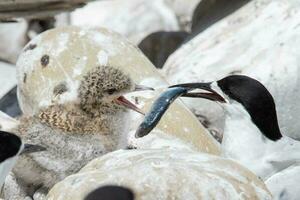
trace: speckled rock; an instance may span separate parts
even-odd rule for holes
[[[127,37],[132,43],[138,44],[144,37],[153,32],[162,30],[167,31],[175,31],[180,29],[174,13],[170,7],[164,2],[166,0],[126,0],[128,1],[120,0],[115,0],[113,1],[105,1],[91,2],[86,6],[73,12],[71,15],[71,24],[74,25],[86,27],[104,27],[113,30]]]
[[[173,84],[186,82],[207,81],[217,80],[230,74],[243,74],[248,75],[259,80],[267,87],[274,97],[277,108],[279,123],[282,133],[300,139],[300,124],[298,123],[300,119],[300,107],[298,101],[300,97],[300,75],[299,77],[300,53],[299,49],[300,43],[300,2],[287,0],[253,0],[231,15],[218,22],[183,46],[170,56],[163,68],[163,72],[168,81]],[[217,129],[222,130],[223,122],[221,119],[224,111],[216,104],[205,100],[195,99],[184,99],[184,102],[197,114],[202,115],[210,120],[210,126]]]
[[[93,160],[78,173],[67,178],[54,186],[48,195],[48,200],[81,200],[90,192],[100,186],[110,184],[124,186],[131,188],[135,192],[137,200],[150,200],[155,199],[159,200],[178,199],[187,199],[191,200],[208,199],[226,199],[230,200],[239,199],[253,199],[266,200],[271,199],[271,195],[266,188],[263,182],[258,179],[255,175],[245,168],[233,161],[219,157],[206,154],[201,154],[190,151],[185,151],[167,150],[163,151],[159,150],[120,150],[108,154],[98,159]]]
[[[126,95],[130,99],[134,100],[143,110],[147,111],[157,95],[168,85],[159,74],[154,67],[138,49],[127,40],[121,37],[120,35],[105,29],[83,29],[76,27],[65,27],[55,29],[45,32],[34,39],[28,44],[25,47],[17,62],[18,95],[21,108],[25,114],[34,114],[41,108],[56,104],[72,103],[77,101],[77,87],[82,76],[89,70],[100,65],[104,65],[113,66],[120,69],[130,76],[135,83],[151,86],[157,89],[157,92],[138,92]],[[219,154],[219,147],[213,139],[201,125],[189,110],[179,101],[172,106],[159,125],[157,129],[176,138],[180,138],[184,142],[198,150],[215,154]],[[133,134],[142,119],[142,115],[132,112],[128,119],[128,124]],[[62,94],[58,100],[53,92],[54,88],[63,81],[67,84],[68,91]]]

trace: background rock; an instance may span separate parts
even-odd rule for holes
[[[1,98],[7,93],[15,86],[17,82],[16,77],[16,70],[14,65],[3,62],[0,62],[0,73],[2,76],[0,80],[0,98]]]
[[[164,0],[168,6],[172,9],[175,14],[181,30],[188,31],[192,30],[191,29],[191,25],[192,17],[194,10],[199,2],[204,1],[202,0]]]
[[[125,1],[121,0],[115,0],[113,1],[106,1],[92,2],[82,8],[77,10],[71,14],[71,25],[74,25],[88,27],[104,27],[119,33],[128,38],[132,43],[138,44],[144,37],[153,32],[162,30],[167,31],[175,31],[180,29],[174,13],[163,0],[129,0]]]
[[[25,20],[15,23],[0,23],[0,60],[12,63],[15,63],[20,52],[23,47],[27,42],[26,33],[27,28],[27,24]]]

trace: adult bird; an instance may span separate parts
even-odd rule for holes
[[[16,162],[19,155],[21,154],[25,154],[37,152],[45,150],[44,148],[38,145],[26,144],[22,142],[21,138],[14,134],[4,131],[0,131],[0,189],[1,189],[6,177],[13,167]]]
[[[299,176],[300,168],[300,142],[284,135],[280,131],[277,118],[276,109],[273,97],[265,87],[258,81],[252,78],[241,75],[231,75],[215,82],[203,83],[187,83],[170,86],[175,89],[176,97],[180,96],[198,98],[203,98],[218,102],[224,108],[226,115],[224,134],[222,144],[222,152],[225,157],[232,158],[238,161],[247,167],[266,182],[272,192],[278,194],[278,199],[284,197],[290,199],[295,199],[294,196],[300,196],[300,186],[295,182]],[[143,136],[153,128],[151,124],[144,121],[137,132],[137,136]],[[283,177],[287,174],[291,177],[291,172],[295,178],[278,180],[278,176]],[[151,116],[145,118],[152,123],[156,120],[149,120]],[[193,91],[197,89],[206,91]],[[297,190],[297,194],[293,193]]]

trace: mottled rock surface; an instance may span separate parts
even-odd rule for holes
[[[56,200],[60,199],[69,200],[81,200],[90,192],[100,186],[110,184],[124,186],[133,189],[137,200],[149,200],[156,199],[160,200],[175,199],[187,199],[191,200],[206,199],[248,199],[250,200],[271,199],[271,195],[266,188],[263,182],[248,170],[235,162],[230,160],[206,154],[201,154],[190,151],[166,150],[119,150],[92,161],[78,173],[67,178],[61,182],[55,185],[48,195],[48,200]]]

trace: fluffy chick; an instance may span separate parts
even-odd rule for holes
[[[24,141],[42,145],[47,148],[47,151],[24,156],[21,156],[13,170],[15,178],[9,178],[5,188],[5,199],[21,199],[27,196],[33,197],[35,191],[42,188],[42,190],[47,192],[53,185],[67,176],[76,172],[83,166],[91,160],[106,153],[125,146],[125,136],[121,133],[126,133],[125,118],[127,110],[125,106],[120,104],[119,98],[124,94],[130,92],[135,91],[136,87],[131,78],[115,67],[99,66],[88,72],[83,78],[78,89],[78,101],[71,103],[50,106],[40,110],[40,112],[33,116],[21,117],[20,124],[15,131]],[[68,87],[63,86],[63,90],[54,88],[54,96],[66,92]],[[15,187],[16,183],[21,188],[13,189],[9,186]]]

